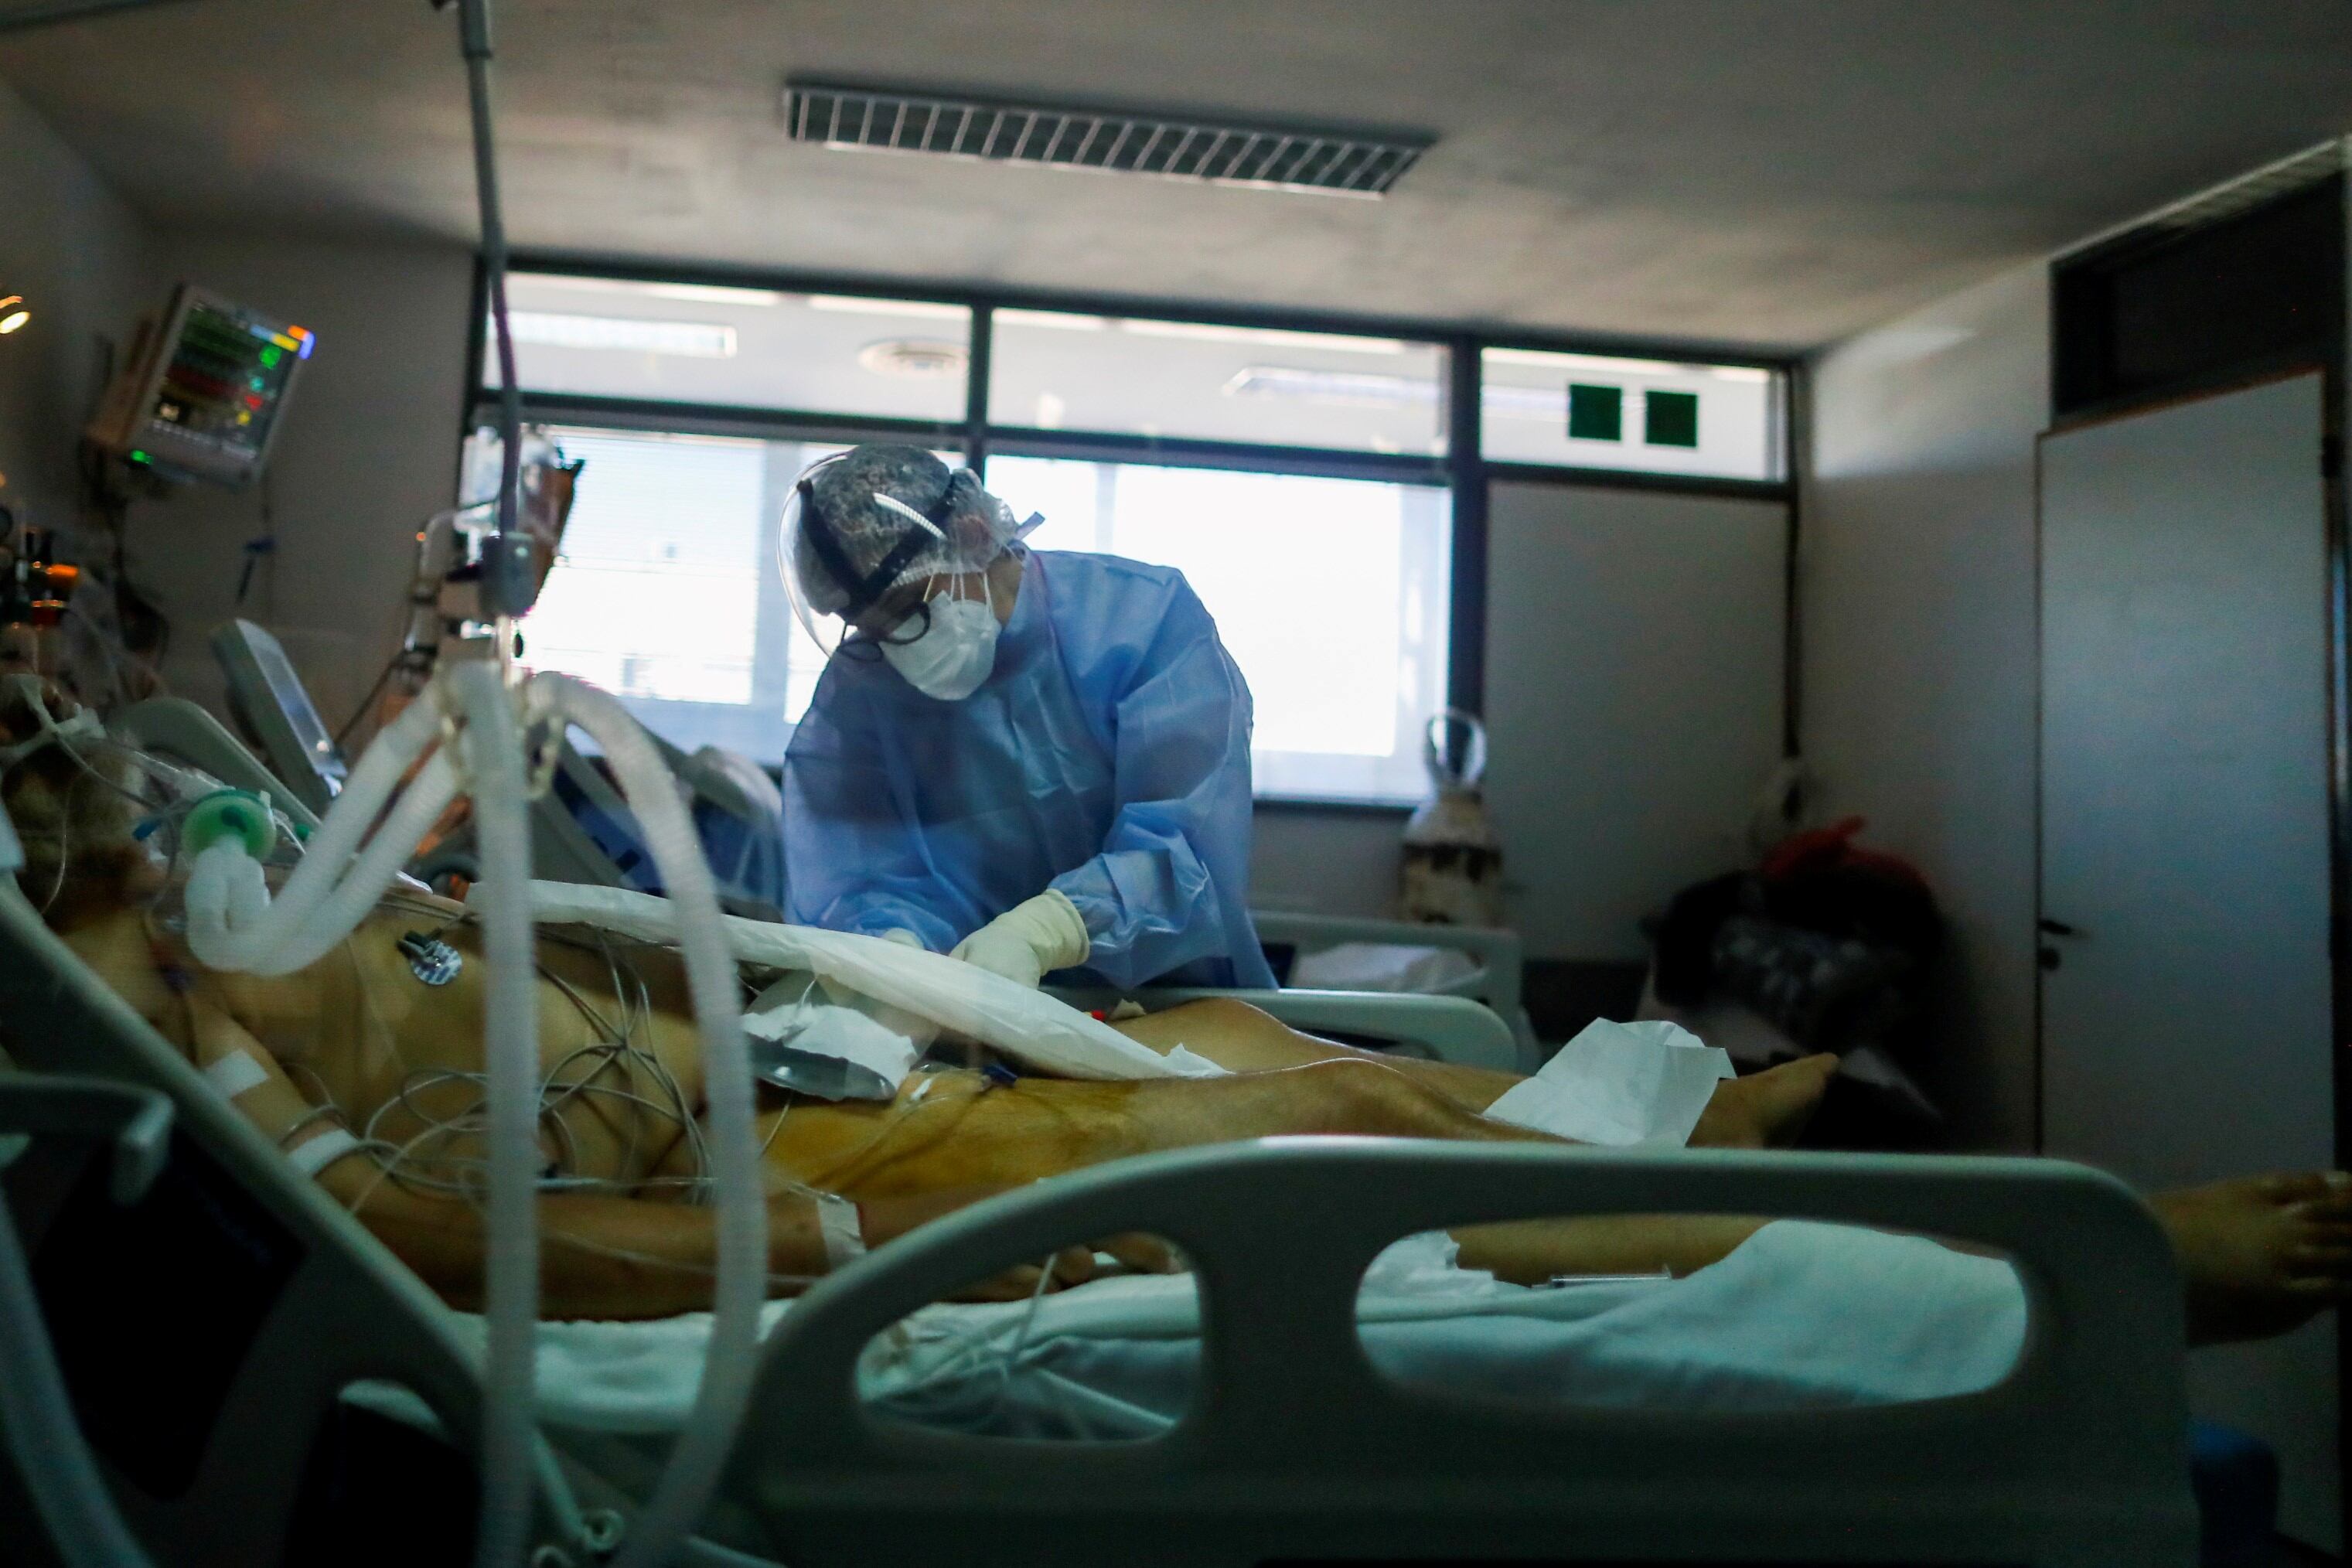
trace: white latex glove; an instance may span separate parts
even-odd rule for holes
[[[904,928],[891,928],[878,933],[881,940],[918,950],[922,950],[926,947],[921,938],[910,930]]]
[[[1046,972],[1085,963],[1092,946],[1083,918],[1075,905],[1057,889],[1050,889],[1008,910],[968,936],[952,950],[951,956],[1034,988]]]

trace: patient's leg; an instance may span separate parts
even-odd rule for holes
[[[2352,1299],[2352,1178],[2339,1172],[2255,1176],[2157,1195],[2151,1201],[2172,1239],[2184,1273],[2189,1338],[2193,1344],[2263,1337],[2294,1329],[2324,1309]]]
[[[1235,1073],[1255,1073],[1318,1062],[1351,1060],[1389,1066],[1472,1114],[1481,1113],[1522,1078],[1515,1074],[1358,1049],[1305,1035],[1236,997],[1193,1002],[1112,1026],[1131,1038],[1164,1054],[1180,1044]],[[1691,1138],[1693,1147],[1765,1147],[1790,1143],[1809,1120],[1837,1066],[1834,1056],[1811,1057],[1719,1085]]]

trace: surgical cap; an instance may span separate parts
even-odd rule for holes
[[[857,614],[891,589],[906,582],[985,570],[1017,535],[1009,509],[982,489],[968,469],[952,470],[935,455],[914,447],[876,443],[818,462],[803,475],[785,522],[785,574],[806,609],[820,616]],[[882,581],[871,581],[912,539],[914,547]]]

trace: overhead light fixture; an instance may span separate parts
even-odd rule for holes
[[[1239,372],[1221,388],[1224,395],[1282,398],[1343,405],[1391,406],[1436,404],[1439,391],[1434,380],[1366,373],[1295,367],[1251,366]]]
[[[970,311],[966,306],[936,301],[900,300],[871,297],[816,294],[805,297],[809,308],[823,311],[960,321],[969,319]]]
[[[635,352],[686,357],[718,359],[735,357],[738,342],[736,329],[730,325],[686,321],[645,319],[541,311],[513,311],[509,319],[514,342],[575,350]]]
[[[992,311],[992,322],[998,326],[1023,326],[1061,331],[1098,331],[1106,330],[1112,324],[1109,319],[1097,315],[1012,308],[998,308]]]
[[[916,379],[940,379],[965,374],[970,363],[968,350],[962,344],[931,340],[899,339],[868,344],[857,355],[860,365],[877,374]]]
[[[30,320],[30,310],[25,306],[21,295],[0,296],[0,335],[13,333],[26,325]]]
[[[625,294],[634,297],[771,308],[782,304],[787,296],[774,289],[728,285],[655,281],[560,273],[517,273],[510,277],[510,289],[547,288]]]
[[[1135,335],[1393,355],[1404,353],[1407,345],[1402,340],[1147,319],[1124,319],[1118,323],[1122,330]]]
[[[1173,114],[989,99],[823,80],[799,79],[785,83],[782,110],[790,138],[835,150],[898,152],[1064,169],[1146,174],[1196,182],[1374,198],[1384,195],[1435,141],[1423,132],[1246,122],[1207,114]]]

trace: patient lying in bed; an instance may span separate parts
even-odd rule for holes
[[[478,1301],[484,1242],[478,1207],[483,964],[464,909],[420,892],[393,892],[336,954],[282,979],[215,973],[196,963],[167,918],[172,896],[163,856],[139,837],[141,773],[110,748],[50,746],[22,758],[0,784],[29,861],[18,882],[68,943],[289,1152],[347,1149],[316,1169],[317,1179],[450,1301]],[[1360,1134],[1476,1141],[1553,1141],[1481,1114],[1519,1079],[1509,1074],[1381,1056],[1305,1037],[1244,1003],[1211,1000],[1117,1025],[1128,1037],[1164,1053],[1181,1044],[1231,1076],[1128,1082],[1075,1081],[933,1063],[908,1077],[892,1100],[833,1103],[764,1089],[760,1129],[771,1180],[769,1267],[782,1292],[826,1271],[828,1253],[809,1187],[853,1199],[865,1241],[875,1246],[979,1197],[1129,1154],[1277,1134]],[[702,1184],[702,1063],[680,965],[672,952],[575,928],[543,930],[539,942],[545,1177],[542,1310],[551,1317],[650,1318],[709,1305],[712,1211],[691,1201]],[[2352,1290],[2352,1188],[2328,1173],[2258,1177],[2156,1199],[2185,1266],[2192,1334],[2206,1339],[2282,1331]],[[1764,1222],[1713,1215],[1598,1217],[1464,1227],[1462,1264],[1526,1283],[1567,1274],[1691,1271],[1722,1258]],[[1794,1139],[1836,1065],[1823,1056],[1718,1085],[1690,1139],[1695,1146],[1761,1147]],[[1104,1248],[1139,1267],[1167,1267],[1146,1241],[1114,1237]],[[33,725],[0,696],[0,746],[29,735]],[[1087,1278],[1093,1253],[1076,1248],[1054,1266],[1056,1283]],[[436,942],[457,957],[455,975],[430,984]]]

